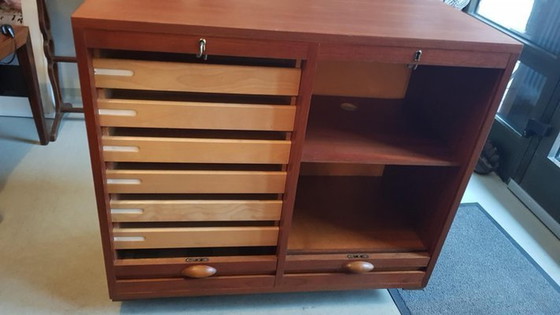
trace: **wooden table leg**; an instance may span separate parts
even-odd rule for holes
[[[26,86],[29,100],[33,116],[41,145],[48,145],[50,136],[47,128],[43,110],[42,103],[34,58],[30,39],[28,36],[26,43],[17,49],[18,60],[23,74]]]

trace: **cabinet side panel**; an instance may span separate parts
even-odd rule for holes
[[[465,162],[470,160],[474,143],[478,140],[480,131],[487,115],[494,115],[489,111],[494,93],[503,73],[503,69],[465,68],[461,67],[422,66],[412,73],[405,101],[405,110],[410,122],[420,130],[424,130],[433,137],[444,141],[452,148],[459,161]]]
[[[451,128],[447,140],[455,141],[455,149],[458,156],[462,161],[455,178],[446,188],[455,191],[441,200],[440,214],[437,215],[438,220],[431,221],[429,230],[431,234],[429,246],[432,258],[426,271],[427,276],[423,284],[425,286],[434,267],[470,177],[486,140],[497,110],[518,57],[518,54],[511,54],[506,68],[493,70],[486,76],[478,74],[471,78],[474,86],[481,90],[479,91],[470,87],[460,90],[455,89],[456,95],[452,96],[452,89],[444,94],[452,101],[449,105],[456,101],[463,107],[458,110],[461,115],[465,115],[459,126],[451,126],[451,121],[446,123],[442,122],[445,116],[439,117],[440,121],[433,122],[434,126]],[[444,89],[458,83],[446,83],[439,81],[433,83],[441,82]],[[481,69],[466,69],[470,73],[481,71]],[[470,83],[460,78],[455,78],[461,82]],[[437,101],[443,100],[441,95]]]
[[[489,101],[485,113],[481,118],[481,123],[476,131],[475,141],[469,149],[471,153],[470,158],[462,170],[461,177],[458,181],[457,187],[457,193],[453,199],[449,202],[451,211],[442,225],[441,230],[442,232],[434,244],[434,252],[432,255],[432,259],[426,271],[427,276],[424,281],[423,285],[425,286],[435,266],[435,262],[440,254],[444,242],[470,177],[473,171],[487,138],[496,113],[514,68],[519,56],[518,54],[512,54],[509,59],[507,67],[502,71],[495,84],[492,92],[489,96]]]
[[[115,294],[115,283],[116,279],[114,274],[113,265],[115,258],[115,252],[111,241],[112,237],[110,216],[108,212],[110,208],[108,195],[105,189],[105,182],[104,163],[102,155],[101,140],[101,132],[98,121],[96,100],[97,96],[93,77],[92,52],[90,48],[85,45],[86,41],[83,28],[73,28],[76,51],[85,118],[90,154],[91,164],[97,203],[101,237],[107,278],[109,287],[109,293],[112,298]]]

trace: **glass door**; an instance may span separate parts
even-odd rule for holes
[[[560,166],[559,157],[560,143],[558,132],[560,125],[560,111],[559,107],[560,87],[560,1],[554,0],[473,0],[467,10],[469,14],[509,34],[524,43],[524,48],[499,109],[490,137],[501,153],[501,166],[498,173],[504,181],[511,180],[517,190],[527,194],[533,203],[542,209],[540,217],[558,227],[560,220],[560,196],[557,191],[560,186]]]
[[[521,178],[512,183],[522,189],[536,204],[532,209],[539,218],[560,238],[560,136],[560,106],[559,104],[560,92],[555,94],[556,108],[555,113],[552,115],[550,135],[542,138],[526,170]]]

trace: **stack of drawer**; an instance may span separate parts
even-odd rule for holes
[[[138,270],[138,277],[159,277],[185,275],[190,276],[189,271],[177,270],[177,259],[184,263],[185,258],[203,256],[229,257],[230,261],[249,262],[257,255],[267,254],[269,273],[274,273],[279,229],[291,143],[290,139],[295,117],[295,98],[299,91],[300,71],[295,62],[290,65],[253,65],[247,62],[215,62],[198,60],[169,62],[165,55],[161,60],[145,59],[124,59],[104,56],[93,58],[95,85],[98,90],[98,120],[101,131],[102,156],[105,163],[106,192],[110,201],[110,216],[112,223],[113,247],[122,264],[130,264],[131,260],[151,264],[149,258],[168,259],[175,267],[163,272],[161,268],[154,275]],[[228,274],[210,265],[210,271],[191,272],[193,277]],[[123,277],[136,277],[134,272],[122,271]]]

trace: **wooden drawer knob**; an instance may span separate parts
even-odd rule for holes
[[[346,263],[344,266],[345,271],[350,272],[348,273],[360,274],[369,272],[373,270],[374,269],[374,265],[372,263],[364,261],[354,261],[352,262]]]
[[[211,276],[215,274],[217,271],[215,268],[207,265],[194,265],[186,268],[181,272],[183,276],[191,278],[206,278]]]

